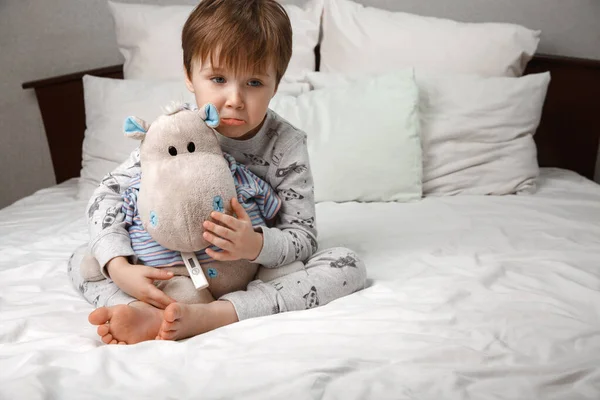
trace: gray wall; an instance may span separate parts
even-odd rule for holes
[[[112,22],[105,0],[0,0],[0,172],[0,208],[39,189],[55,184],[48,148],[38,107],[33,92],[21,90],[21,82],[94,68],[122,63],[112,31]],[[600,59],[600,0],[409,0],[361,0],[364,4],[428,15],[452,18],[463,21],[494,21],[519,23],[543,31],[540,52],[580,57]],[[157,4],[195,4],[196,0],[120,0],[126,2]],[[303,3],[303,0],[297,0],[293,3]]]

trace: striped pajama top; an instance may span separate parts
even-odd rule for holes
[[[143,226],[137,208],[137,197],[140,189],[141,175],[137,175],[131,181],[129,186],[123,195],[123,201],[122,211],[125,216],[125,222],[130,236],[132,247],[138,260],[146,265],[156,267],[168,267],[184,264],[180,252],[167,249],[155,242]],[[281,201],[270,186],[263,180],[254,174],[244,165],[238,163],[230,154],[222,153],[228,163],[233,177],[238,200],[251,218],[253,226],[265,226],[267,220],[273,219],[281,207]],[[200,263],[204,264],[214,261],[203,249],[195,253]],[[217,246],[209,246],[216,251],[222,251]]]

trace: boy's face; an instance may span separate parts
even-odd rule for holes
[[[260,128],[265,117],[269,103],[277,90],[275,71],[273,66],[263,73],[243,72],[237,74],[230,70],[213,67],[209,60],[203,62],[195,61],[192,65],[191,77],[186,74],[186,83],[188,88],[195,96],[196,102],[199,107],[210,102],[218,109],[221,121],[219,126],[216,130],[224,136],[235,139],[244,139],[252,137]]]

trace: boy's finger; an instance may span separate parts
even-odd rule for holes
[[[146,303],[151,305],[157,308],[161,309],[165,309],[167,307],[162,304],[153,300],[154,299],[146,299],[145,301]]]
[[[240,221],[239,221],[235,218],[229,215],[222,213],[216,212],[212,212],[210,216],[210,217],[219,222],[225,226],[235,231],[239,229],[240,225]]]
[[[170,279],[174,276],[173,272],[169,271],[166,271],[159,268],[156,268],[148,267],[147,273],[144,275],[148,278],[156,280],[166,280]]]
[[[159,309],[160,309],[164,310],[168,305],[163,304],[152,299],[147,299],[146,302],[147,303]]]
[[[206,230],[207,231],[225,239],[230,240],[232,239],[233,233],[230,229],[221,226],[213,223],[209,221],[204,221],[203,226]]]
[[[149,295],[150,299],[149,300],[153,301],[161,305],[160,308],[165,308],[170,304],[174,302],[175,302],[175,300],[171,298],[162,291],[159,289],[153,286],[149,291]]]
[[[217,261],[227,261],[238,260],[232,254],[232,253],[226,251],[218,252],[212,250],[212,249],[208,248],[205,250],[207,255],[208,255],[212,258]]]
[[[242,206],[236,198],[232,198],[231,203],[233,209],[239,220],[250,221],[250,218],[247,213],[243,206]]]
[[[203,237],[205,240],[214,245],[224,250],[226,250],[231,251],[233,247],[233,243],[226,240],[213,234],[208,232],[204,232]]]

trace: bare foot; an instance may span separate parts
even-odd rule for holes
[[[89,315],[88,319],[91,324],[98,326],[97,333],[105,344],[133,344],[148,340],[153,340],[157,335],[163,319],[163,311],[143,302],[137,301],[127,305],[119,305],[111,307],[102,307],[95,310]]]
[[[188,338],[239,321],[234,307],[229,301],[221,300],[205,304],[192,304],[172,303],[164,310],[164,320],[156,337],[159,340],[176,340]]]

